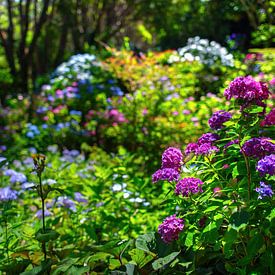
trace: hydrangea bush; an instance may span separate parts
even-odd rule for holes
[[[228,52],[226,48],[221,46],[220,44],[214,41],[210,41],[207,39],[202,39],[198,36],[188,39],[186,46],[178,49],[178,55],[172,55],[169,59],[169,63],[175,62],[182,61],[180,62],[187,61],[197,61],[208,66],[213,65],[218,62],[225,66],[234,66],[234,60],[233,55]]]
[[[160,181],[165,181],[169,183],[167,187],[171,194],[167,200],[173,215],[164,219],[163,223],[159,225],[158,230],[162,240],[167,244],[167,248],[173,245],[177,247],[175,251],[181,251],[177,257],[177,264],[171,260],[171,264],[166,270],[174,269],[183,272],[198,272],[204,270],[214,274],[221,273],[248,274],[252,273],[261,274],[272,274],[274,268],[272,246],[274,242],[274,206],[275,142],[272,138],[274,123],[261,123],[271,116],[265,112],[266,101],[271,95],[265,83],[255,81],[251,76],[235,78],[224,92],[225,97],[234,103],[227,106],[227,110],[215,111],[209,120],[209,125],[212,131],[202,135],[197,142],[188,144],[182,154],[179,148],[168,148],[169,153],[167,158],[167,150],[163,154],[163,159],[168,158],[169,168],[177,173],[181,165],[181,176],[172,177],[166,176],[156,177],[157,172],[166,175],[164,166],[153,175],[153,182]]]

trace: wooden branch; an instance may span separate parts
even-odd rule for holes
[[[28,60],[32,55],[35,47],[36,45],[37,40],[40,34],[42,27],[46,21],[47,19],[47,12],[50,2],[50,0],[44,0],[44,4],[39,18],[37,24],[35,28],[34,34],[31,41],[28,51],[25,58]]]

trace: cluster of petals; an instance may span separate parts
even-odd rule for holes
[[[275,154],[271,154],[258,161],[257,167],[256,168],[258,172],[259,170],[260,175],[263,176],[267,175],[267,174],[271,175],[275,175]]]
[[[189,143],[186,148],[185,150],[185,154],[189,155],[190,153],[194,153],[197,155],[208,155],[215,152],[218,152],[219,150],[215,145],[214,147],[213,142],[219,139],[219,136],[216,134],[211,133],[207,133],[205,134],[204,134],[199,138],[197,143]]]
[[[168,147],[170,148],[166,149],[162,155],[162,169],[165,168],[172,168],[176,170],[179,170],[181,166],[183,159],[183,155],[180,149],[173,147]]]
[[[174,215],[170,216],[166,218],[165,219],[162,224],[160,224],[158,228],[158,232],[161,236],[161,239],[166,243],[170,243],[173,241],[178,239],[179,235],[179,233],[183,230],[184,226],[184,220],[176,217],[175,213]]]
[[[152,176],[152,182],[155,183],[161,180],[166,180],[170,182],[174,181],[178,181],[180,175],[178,171],[172,168],[163,168],[165,169],[160,169],[155,172]]]
[[[259,195],[258,194],[258,199],[263,199],[263,197],[272,197],[273,195],[274,194],[272,189],[270,185],[265,184],[264,182],[260,182],[260,187],[258,187],[255,189],[256,191]]]
[[[215,112],[209,120],[208,122],[211,129],[216,130],[218,130],[224,127],[223,123],[229,121],[232,117],[232,115],[230,113],[223,110],[222,110]]]
[[[203,183],[200,179],[191,177],[187,177],[179,181],[176,186],[175,190],[175,194],[178,195],[182,195],[183,197],[187,197],[191,194],[195,194],[201,192],[202,192],[202,187]]]
[[[14,190],[13,190],[8,186],[9,187],[0,188],[0,202],[3,201],[7,201],[16,200],[18,196],[18,192]]]
[[[242,100],[247,107],[250,103],[254,103],[260,106],[263,106],[261,102],[269,97],[269,92],[267,87],[265,83],[255,81],[251,76],[247,76],[245,77],[241,76],[236,78],[230,83],[229,87],[225,90],[224,94],[227,100],[234,98]]]
[[[262,137],[258,137],[260,138],[252,138],[245,142],[243,146],[242,145],[242,150],[245,154],[247,156],[261,159],[268,155],[275,153],[275,144],[272,143],[270,138]]]
[[[263,121],[262,120],[261,126],[268,126],[275,125],[275,108],[274,108],[269,112],[271,113],[268,113]]]

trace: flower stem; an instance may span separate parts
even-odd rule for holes
[[[39,183],[40,191],[40,195],[42,203],[42,219],[43,229],[43,233],[46,233],[45,222],[45,203],[43,189],[42,184],[42,180],[41,173],[38,173]],[[47,256],[46,247],[46,243],[44,242],[42,242],[42,248],[44,255],[44,260],[46,261]]]
[[[8,226],[6,218],[4,221],[5,225],[5,235],[6,247],[6,251],[8,263],[10,261],[9,256],[8,240]]]

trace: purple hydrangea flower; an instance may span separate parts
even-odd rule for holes
[[[178,239],[179,235],[179,233],[183,230],[184,226],[184,220],[179,218],[176,218],[176,215],[174,215],[167,217],[163,222],[163,223],[159,225],[158,229],[158,233],[161,235],[161,239],[166,243],[170,243],[173,241]]]
[[[269,96],[269,92],[267,87],[265,83],[255,81],[251,76],[243,77],[242,76],[236,78],[230,83],[229,87],[225,90],[224,94],[227,100],[229,100],[232,98],[240,99],[240,100],[244,101],[244,105],[247,106],[252,103],[254,103],[260,106],[264,106],[263,105],[262,101],[268,98]]]
[[[270,112],[270,113],[266,115],[265,119],[262,121],[261,126],[268,126],[275,125],[275,108],[273,108]]]
[[[178,171],[172,168],[163,168],[165,169],[160,169],[155,172],[152,176],[152,182],[155,183],[161,180],[166,180],[170,182],[173,181],[178,181],[179,177],[180,176]]]
[[[14,190],[13,190],[8,186],[9,187],[0,188],[0,201],[5,201],[16,200],[18,196],[18,192]]]
[[[209,143],[204,143],[206,144],[201,144],[197,149],[195,152],[196,155],[208,155],[219,151],[219,149],[215,146],[214,146]]]
[[[201,145],[207,143],[213,144],[212,143],[220,138],[219,137],[217,134],[210,133],[206,133],[204,134],[199,138],[197,143],[199,144],[197,145]]]
[[[199,147],[197,143],[190,143],[186,146],[185,153],[187,155],[189,155],[191,153],[195,153],[198,148]]]
[[[223,123],[230,120],[232,117],[232,115],[230,113],[223,110],[221,110],[216,112],[215,112],[209,120],[208,122],[210,127],[214,130],[218,130],[222,128],[224,126]]]
[[[162,167],[160,168],[172,168],[178,170],[179,170],[183,159],[183,156],[181,150],[177,148],[171,147],[169,147],[169,148],[165,150],[162,156]]]
[[[259,160],[256,168],[259,172],[261,176],[265,176],[267,174],[271,175],[275,175],[275,154],[270,154],[272,155],[267,156],[260,160]]]
[[[201,186],[203,183],[200,179],[191,177],[187,178],[185,178],[179,181],[176,186],[175,190],[175,194],[178,195],[182,195],[183,197],[187,197],[191,194],[195,194],[201,192],[202,192],[202,190]]]
[[[262,137],[258,138],[252,138],[244,143],[242,149],[246,156],[258,158],[263,158],[267,155],[275,153],[275,144],[272,143],[270,138]]]
[[[273,193],[274,194],[270,185],[266,185],[264,182],[260,182],[260,187],[258,187],[254,190],[259,193],[258,199],[263,199],[263,197],[272,197]]]

